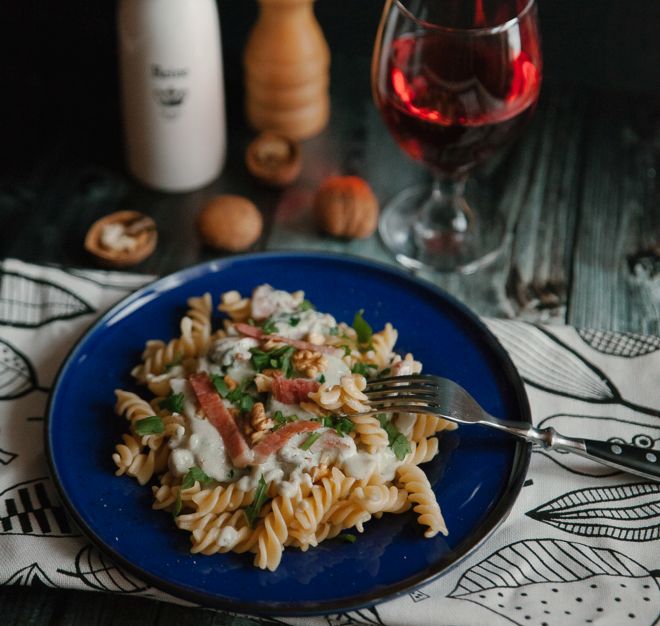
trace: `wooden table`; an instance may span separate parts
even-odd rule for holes
[[[599,91],[548,80],[536,116],[520,142],[473,177],[468,191],[479,210],[500,210],[509,222],[510,244],[499,263],[474,276],[424,275],[464,301],[479,314],[655,334],[660,333],[660,217],[657,177],[659,110],[655,96]],[[37,158],[23,162],[21,153],[0,172],[0,249],[5,257],[73,265],[90,265],[81,248],[85,230],[99,216],[118,209],[137,209],[152,215],[158,223],[160,238],[158,251],[137,270],[161,275],[218,255],[201,247],[195,228],[195,217],[207,199],[220,192],[242,193],[257,202],[265,218],[264,234],[254,250],[275,249],[333,250],[394,263],[376,236],[364,241],[338,241],[319,235],[310,212],[311,197],[327,174],[356,173],[368,179],[382,203],[407,185],[428,179],[426,171],[403,156],[384,128],[370,100],[367,54],[356,56],[336,47],[333,53],[333,113],[330,128],[303,146],[304,170],[300,181],[282,193],[257,186],[243,167],[242,153],[252,134],[242,122],[240,97],[229,100],[229,160],[220,180],[195,193],[166,195],[142,188],[124,173],[120,154],[116,110],[111,105],[99,124],[89,119],[51,132],[45,145],[37,146],[27,134],[24,139]],[[259,622],[201,610],[187,609],[142,599],[57,590],[12,588],[0,590],[0,622],[4,624],[107,624],[145,625],[228,624],[244,626]],[[236,71],[228,75],[228,93],[241,93]],[[95,146],[89,144],[89,129],[96,129]]]

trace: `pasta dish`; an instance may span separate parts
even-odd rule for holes
[[[410,353],[402,356],[394,351],[398,333],[390,323],[375,333],[360,310],[349,325],[315,309],[300,290],[292,293],[261,284],[248,298],[233,290],[223,294],[218,308],[224,317],[216,329],[211,294],[188,299],[188,310],[180,322],[180,335],[168,341],[148,340],[140,362],[131,373],[146,393],[116,390],[116,413],[127,418],[130,428],[112,454],[119,475],[133,476],[142,485],[153,483],[154,508],[169,511],[177,528],[190,532],[191,552],[207,555],[231,551],[254,553],[254,566],[273,571],[279,566],[285,546],[305,550],[331,538],[352,542],[370,519],[412,510],[426,537],[448,533],[436,497],[421,466],[438,454],[438,432],[456,425],[432,415],[406,413],[359,415],[370,409],[364,391],[367,379],[420,373],[422,365]]]

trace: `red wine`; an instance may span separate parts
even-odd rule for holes
[[[491,35],[466,38],[446,30],[416,35],[405,35],[393,41],[387,67],[376,88],[376,100],[386,123],[398,143],[410,156],[423,162],[439,173],[451,175],[466,171],[489,156],[513,138],[533,112],[541,83],[540,58],[536,36],[516,39]]]

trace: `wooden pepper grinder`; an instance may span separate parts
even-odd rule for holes
[[[259,16],[248,38],[244,55],[246,104],[246,114],[251,125],[256,129],[277,131],[292,139],[306,139],[319,133],[327,124],[330,110],[328,89],[330,55],[328,46],[313,11],[313,0],[259,0],[260,8]]]

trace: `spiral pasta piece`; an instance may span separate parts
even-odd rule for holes
[[[408,495],[408,499],[413,505],[413,510],[418,516],[418,523],[428,527],[423,535],[428,538],[433,537],[439,532],[445,535],[449,534],[434,493],[425,474],[419,467],[409,464],[404,464],[397,468],[396,473]]]
[[[226,486],[219,485],[211,489],[207,489],[195,494],[192,499],[196,508],[194,515],[201,517],[211,512],[215,514],[219,514],[226,511],[232,511],[250,504],[254,496],[254,490],[250,491],[242,491],[234,482]]]
[[[332,470],[331,476],[322,478],[320,482],[312,486],[308,495],[297,504],[292,527],[307,532],[313,531],[333,504],[347,495],[355,482],[355,478],[347,476],[335,466]]]
[[[363,532],[363,524],[367,522],[371,517],[371,513],[365,508],[364,503],[358,500],[349,498],[338,502],[333,505],[326,514],[322,521],[327,522],[340,529],[350,528],[355,527],[359,532]]]
[[[410,442],[411,447],[411,451],[405,458],[404,462],[414,465],[419,465],[427,462],[434,458],[437,455],[439,443],[437,437],[431,437],[427,438],[423,438],[418,441],[414,441]]]
[[[232,512],[225,512],[218,516],[210,514],[199,520],[197,525],[191,528],[186,527],[187,530],[191,530],[191,553],[200,553],[208,556],[220,552],[228,552],[249,534],[249,529],[241,523],[241,518],[245,516],[241,510]],[[177,517],[177,526],[179,526]]]
[[[415,442],[418,442],[429,437],[442,430],[452,430],[456,427],[453,423],[431,414],[418,414],[414,425],[411,432],[410,439]]]
[[[331,411],[339,411],[345,413],[354,413],[365,412],[369,410],[368,401],[367,397],[363,392],[366,386],[366,378],[359,374],[353,374],[342,377],[339,385],[330,385],[324,382],[317,391],[309,393],[308,397],[324,409]]]
[[[254,564],[261,569],[275,570],[280,563],[285,542],[288,536],[290,523],[294,515],[293,504],[290,498],[279,496],[271,500],[271,510],[263,519],[263,525],[257,541]]]
[[[126,433],[122,436],[124,443],[115,445],[115,453],[111,456],[118,469],[114,474],[119,476],[124,474],[136,478],[141,485],[145,485],[151,478],[154,473],[155,461],[155,453],[152,449],[146,454],[141,452],[141,447],[137,440],[132,436]]]
[[[382,370],[386,368],[392,360],[394,347],[398,337],[398,332],[388,321],[382,331],[373,334],[372,339],[372,350],[368,353],[369,359],[378,366],[378,370]]]
[[[223,293],[221,296],[221,303],[218,307],[218,310],[228,315],[233,322],[243,322],[249,319],[251,312],[251,299],[242,297],[238,291],[234,290]]]
[[[152,379],[165,373],[167,369],[187,358],[199,355],[198,336],[193,333],[194,326],[191,317],[184,316],[180,323],[181,336],[171,340],[166,344],[147,351],[143,357],[143,362],[132,370],[132,374],[139,384],[147,384]],[[160,386],[157,391],[162,392]]]
[[[192,321],[191,330],[191,337],[196,346],[196,354],[201,355],[207,352],[211,335],[212,300],[210,293],[206,293],[202,296],[189,298],[187,303],[189,308],[186,315]]]

